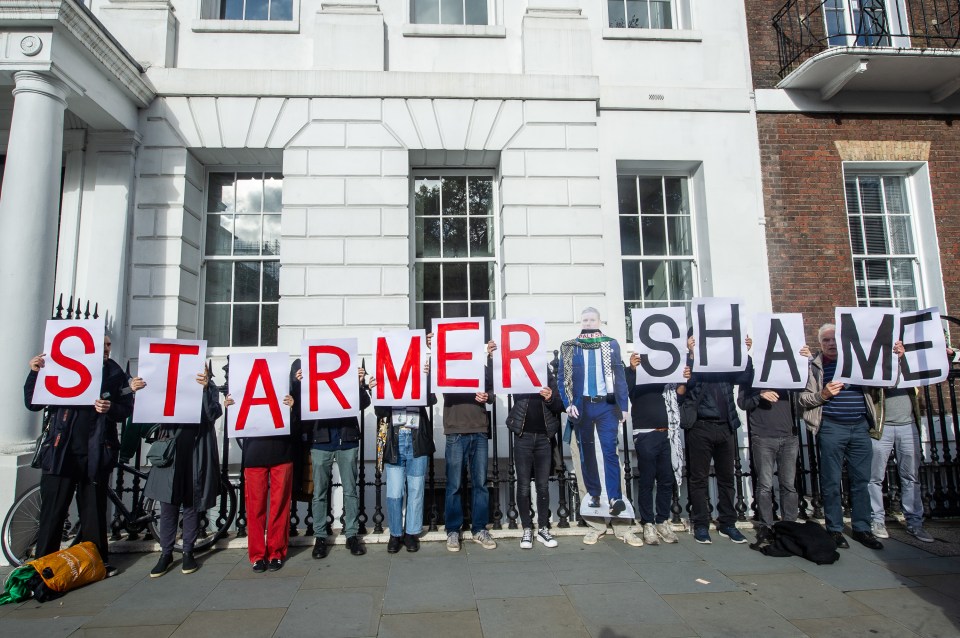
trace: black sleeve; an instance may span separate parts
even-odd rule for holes
[[[294,404],[293,408],[297,407],[301,398],[301,382],[296,377],[297,371],[301,369],[301,361],[298,357],[291,365],[290,378],[290,387],[289,391],[294,400]]]
[[[365,384],[361,383],[360,386],[359,396],[360,398],[360,409],[363,410],[367,408],[371,405],[371,400],[370,396],[369,391]]]
[[[36,382],[38,377],[38,372],[31,369],[29,372],[24,384],[24,399],[25,407],[29,410],[35,412],[41,411],[45,406],[41,404],[33,404],[32,399],[34,394]]]
[[[632,368],[628,365],[624,365],[624,370],[626,383],[628,387],[628,392],[632,394],[633,389],[636,385],[636,370]]]
[[[214,382],[209,381],[203,393],[202,400],[202,421],[213,423],[224,413],[219,399],[219,388]]]

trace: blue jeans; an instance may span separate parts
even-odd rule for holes
[[[359,511],[358,488],[357,480],[358,474],[358,447],[348,449],[331,451],[312,449],[311,456],[313,475],[313,492],[312,509],[315,537],[324,539],[327,535],[327,520],[328,506],[327,493],[331,482],[333,462],[336,461],[340,474],[343,498],[344,522],[343,532],[347,538],[358,535],[359,523],[358,519]]]
[[[902,509],[908,526],[915,527],[922,526],[923,516],[923,508],[918,473],[921,457],[920,437],[917,428],[913,425],[887,426],[883,428],[881,440],[872,440],[873,452],[872,468],[869,487],[873,521],[883,523],[885,516],[882,491],[882,484],[886,471],[887,462],[892,451],[896,449],[896,460],[901,487],[901,497]]]
[[[403,519],[403,502],[405,492],[407,500],[405,534],[417,535],[421,532],[423,519],[424,491],[425,477],[429,456],[414,457],[413,436],[410,428],[397,428],[398,464],[385,464],[387,489],[387,520],[391,535],[402,536],[404,532]]]
[[[481,433],[447,435],[445,452],[446,468],[445,515],[445,529],[447,533],[458,532],[462,528],[464,518],[461,501],[461,482],[463,463],[467,461],[472,489],[472,505],[471,530],[473,534],[485,529],[489,516],[488,493],[486,485],[488,446],[486,435]]]
[[[618,451],[618,431],[620,410],[617,405],[604,402],[600,403],[592,403],[584,401],[575,431],[577,435],[584,484],[590,496],[601,496],[601,486],[595,448],[598,439],[601,450],[604,468],[604,481],[607,497],[610,501],[622,499],[621,487],[620,462]]]
[[[671,456],[671,447],[667,431],[655,431],[634,434],[634,441],[637,458],[637,465],[639,472],[639,487],[636,500],[638,519],[641,524],[665,522],[669,518],[674,482],[675,482]],[[656,486],[655,509],[654,511],[654,482]]]
[[[821,459],[820,472],[821,490],[827,531],[838,532],[843,530],[843,512],[841,500],[841,477],[843,459],[847,459],[850,487],[850,498],[852,509],[851,526],[854,531],[870,532],[871,528],[871,508],[868,490],[873,454],[868,421],[864,418],[853,424],[839,423],[824,419],[817,434]]]

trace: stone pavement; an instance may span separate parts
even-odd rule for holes
[[[114,563],[123,570],[118,576],[76,591],[54,602],[0,606],[0,636],[40,638],[51,636],[165,638],[169,636],[288,637],[438,636],[475,637],[591,636],[597,638],[708,636],[960,636],[960,557],[939,557],[892,539],[884,550],[874,552],[852,542],[835,566],[818,566],[798,558],[770,558],[714,535],[714,545],[698,545],[686,534],[678,545],[632,548],[607,535],[595,546],[582,545],[579,536],[563,536],[557,549],[520,550],[516,538],[501,539],[498,550],[485,550],[468,540],[456,555],[439,542],[424,542],[420,553],[388,555],[384,545],[369,545],[366,557],[353,557],[339,544],[324,561],[313,561],[308,547],[294,547],[287,565],[277,573],[254,574],[242,549],[222,549],[201,557],[201,570],[186,577],[177,567],[159,580],[147,577],[157,554],[115,555]]]

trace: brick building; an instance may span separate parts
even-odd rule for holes
[[[956,271],[960,225],[960,132],[954,121],[960,110],[960,58],[955,47],[960,27],[957,4],[917,0],[746,0],[747,27],[756,100],[772,304],[775,311],[803,311],[812,344],[817,325],[832,318],[835,305],[895,305],[905,309],[937,306],[949,314],[960,302],[960,279]]]

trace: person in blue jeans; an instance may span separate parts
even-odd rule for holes
[[[432,423],[424,406],[397,407],[377,406],[375,410],[379,426],[386,433],[383,454],[387,487],[387,519],[390,535],[387,547],[388,553],[397,553],[404,545],[409,553],[419,550],[419,536],[422,531],[425,477],[430,459],[435,450]],[[436,396],[428,388],[428,405],[437,404]],[[371,390],[377,386],[377,380],[373,377],[368,384]],[[406,496],[406,520],[404,525],[404,496]],[[424,373],[429,373],[429,361],[424,366]]]
[[[489,421],[486,406],[494,401],[492,390],[492,368],[488,360],[485,370],[485,388],[483,392],[469,393],[444,393],[443,424],[446,440],[445,454],[446,468],[445,517],[445,530],[447,534],[447,549],[452,552],[460,551],[460,531],[464,521],[464,515],[461,501],[463,464],[467,464],[472,489],[471,522],[472,540],[486,549],[496,549],[496,543],[486,528],[489,518],[489,495],[487,490],[488,440]],[[492,342],[487,344],[486,352],[489,359],[494,347]]]

